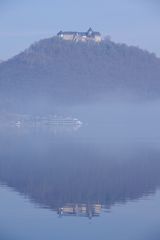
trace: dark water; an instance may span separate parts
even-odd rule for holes
[[[19,128],[13,127],[0,129],[0,239],[5,240],[11,240],[54,239],[58,240],[69,239],[107,239],[114,240],[118,239],[127,240],[160,240],[160,193],[159,189],[160,183],[160,133],[157,127],[153,124],[151,129],[146,122],[135,127],[133,122],[117,123],[110,122],[106,123],[86,123],[79,129],[70,127],[56,128]]]

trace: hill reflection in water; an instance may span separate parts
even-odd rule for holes
[[[156,192],[160,185],[160,174],[159,176],[160,163],[159,159],[160,155],[160,150],[150,143],[133,137],[125,139],[123,137],[119,138],[115,136],[111,137],[111,132],[109,133],[111,126],[107,126],[84,126],[77,131],[52,131],[43,128],[43,131],[12,128],[7,132],[1,129],[0,142],[1,146],[0,159],[0,182],[12,188],[32,201],[38,206],[51,209],[61,216],[76,216],[95,217],[101,214],[102,209],[110,209],[112,205],[119,203],[123,204],[127,201],[133,201]]]

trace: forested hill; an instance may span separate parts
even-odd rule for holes
[[[124,44],[117,44],[108,40],[103,41],[99,44],[92,42],[85,43],[64,41],[55,37],[42,40],[34,44],[23,52],[9,60],[0,64],[0,108],[29,107],[38,104],[50,105],[59,104],[78,104],[103,100],[113,93],[120,94],[126,93],[133,96],[138,96],[142,98],[155,98],[160,97],[160,60],[154,55],[135,47],[129,47]]]

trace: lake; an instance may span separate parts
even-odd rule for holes
[[[114,121],[98,122],[84,121],[83,125],[79,128],[70,126],[57,127],[53,126],[49,127],[12,127],[0,127],[0,239],[5,240],[26,240],[45,239],[49,240],[54,239],[58,240],[68,239],[117,240],[156,240],[160,239],[160,189],[160,133],[158,127],[158,121],[154,124],[149,121],[141,121],[137,124],[138,118],[130,121],[131,118],[125,118],[125,121]]]

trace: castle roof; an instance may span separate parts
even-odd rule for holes
[[[100,36],[101,35],[100,32],[93,31],[92,28],[89,28],[87,32],[83,32],[71,31],[63,31],[65,32],[61,31],[56,35],[62,35],[60,34],[67,35],[72,35],[87,36],[98,36],[96,35]]]

